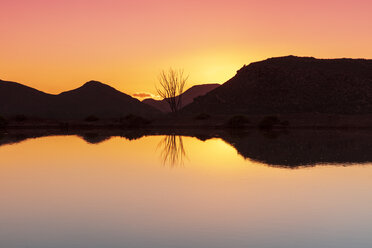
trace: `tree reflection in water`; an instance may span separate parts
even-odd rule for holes
[[[178,135],[167,135],[159,142],[158,146],[161,150],[161,158],[163,165],[173,167],[179,166],[183,166],[184,164],[184,159],[187,157],[183,142],[182,137]]]
[[[271,166],[285,168],[298,168],[319,165],[345,165],[366,164],[372,162],[372,133],[371,129],[332,129],[278,130],[267,131],[255,130],[244,131],[240,130],[193,130],[189,129],[185,130],[179,130],[175,133],[169,134],[169,131],[149,130],[138,130],[134,129],[122,130],[101,130],[98,132],[87,130],[75,130],[33,129],[26,130],[20,129],[11,129],[7,130],[0,130],[0,148],[5,145],[10,145],[22,142],[29,139],[33,139],[50,136],[69,136],[74,135],[84,139],[88,144],[98,144],[112,137],[122,137],[129,141],[139,139],[146,136],[161,135],[166,135],[158,145],[158,149],[161,148],[161,156],[163,164],[171,167],[183,165],[184,158],[187,158],[183,142],[181,137],[193,137],[203,141],[218,137],[236,149],[237,153],[247,159],[255,161]]]

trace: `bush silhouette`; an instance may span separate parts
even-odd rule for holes
[[[59,128],[62,130],[68,130],[69,128],[69,123],[67,122],[60,122],[59,124]]]
[[[95,122],[99,120],[99,118],[93,115],[89,115],[91,116],[86,117],[84,120],[88,122]]]
[[[15,115],[13,119],[17,122],[23,122],[28,120],[28,117],[24,115]]]
[[[210,118],[211,116],[209,114],[203,113],[199,113],[201,114],[196,115],[194,119],[199,120],[205,120]]]
[[[280,123],[282,126],[287,127],[289,126],[289,121],[284,121]]]
[[[246,117],[242,115],[237,115],[232,117],[227,121],[226,126],[233,128],[243,127],[247,124],[250,123],[250,120]]]
[[[120,118],[120,122],[125,126],[130,127],[141,127],[149,124],[150,122],[150,121],[140,116],[135,115],[131,114],[128,115],[123,118]]]
[[[6,127],[8,123],[7,123],[6,119],[1,116],[0,117],[0,128],[5,128]]]
[[[259,128],[264,129],[269,129],[273,128],[273,126],[280,124],[280,121],[278,117],[276,116],[267,116],[263,118],[259,124]]]

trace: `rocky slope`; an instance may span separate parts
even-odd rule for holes
[[[240,69],[234,77],[216,89],[197,99],[182,110],[184,114],[205,112],[204,113],[225,115],[236,114],[292,114],[303,113],[338,114],[372,114],[372,60],[356,59],[317,59],[309,57],[299,57],[289,56],[269,59],[264,61],[253,63]]]

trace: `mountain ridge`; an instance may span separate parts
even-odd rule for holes
[[[193,114],[202,112],[206,113],[227,115],[228,114],[285,114],[308,113],[347,114],[365,114],[372,113],[372,60],[362,59],[318,59],[311,57],[284,56],[286,57],[278,57],[252,63],[239,69],[234,77],[204,96],[198,98],[182,110],[183,114]]]
[[[98,117],[107,118],[122,117],[131,114],[135,114],[144,117],[151,118],[159,114],[159,111],[143,103],[127,94],[123,93],[108,85],[97,81],[90,81],[75,89],[63,92],[55,95],[46,93],[25,85],[15,82],[0,80],[0,114],[6,116],[22,115],[43,118],[60,119],[83,119],[90,115],[94,115]]]

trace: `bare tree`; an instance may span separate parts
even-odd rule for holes
[[[157,92],[169,105],[172,112],[175,113],[182,107],[182,94],[184,90],[185,85],[188,79],[188,76],[184,76],[184,71],[181,69],[176,70],[171,68],[166,71],[164,70],[160,73],[159,78],[159,82],[160,86],[156,88]]]

